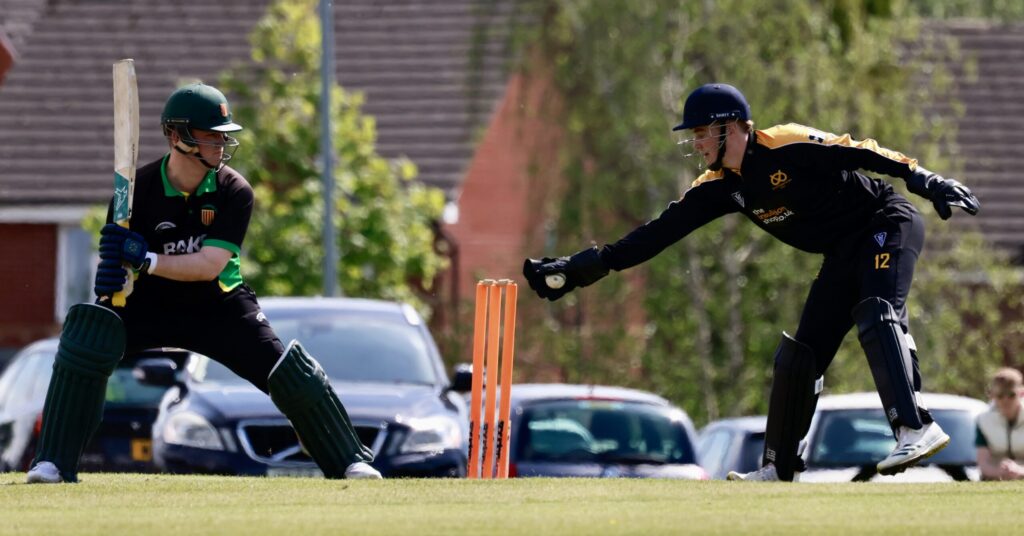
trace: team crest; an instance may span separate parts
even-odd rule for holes
[[[200,215],[203,225],[208,226],[212,225],[215,219],[216,209],[213,207],[209,205],[202,207]]]
[[[887,233],[885,232],[881,232],[874,235],[874,238],[880,247],[884,247],[885,239],[886,241]]]
[[[732,193],[732,197],[736,203],[745,208],[745,202],[740,192],[736,192]]]
[[[229,111],[227,103],[220,103],[220,110],[222,117],[228,117],[229,113]]]

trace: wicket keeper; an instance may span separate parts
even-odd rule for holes
[[[239,131],[223,93],[207,84],[190,84],[172,92],[164,107],[160,123],[169,144],[169,154],[137,170],[130,229],[114,225],[109,211],[99,244],[100,259],[95,282],[96,304],[75,304],[67,314],[45,403],[37,452],[26,480],[30,483],[76,482],[80,454],[100,423],[108,378],[124,354],[156,347],[179,347],[210,356],[267,393],[292,424],[304,446],[328,478],[382,478],[370,464],[373,452],[360,442],[346,412],[319,364],[296,340],[283,346],[262,312],[254,293],[243,281],[240,271],[240,253],[254,205],[253,189],[239,173],[227,165],[239,143],[229,134]],[[131,292],[124,308],[112,306],[109,297],[119,291]],[[136,282],[129,286],[126,265],[139,274]]]
[[[620,271],[648,260],[699,227],[723,215],[737,212],[791,247],[824,256],[822,266],[812,285],[794,338],[784,333],[775,355],[762,469],[746,474],[730,473],[729,480],[794,481],[805,466],[798,450],[810,424],[825,373],[846,333],[855,325],[887,417],[898,442],[894,450],[876,465],[882,475],[896,474],[943,449],[951,441],[920,401],[921,379],[915,343],[910,334],[906,304],[917,259],[925,241],[924,221],[912,204],[887,183],[860,173],[862,169],[904,179],[909,191],[930,200],[942,220],[950,218],[955,206],[974,216],[980,208],[978,199],[962,184],[922,168],[917,161],[868,139],[860,141],[792,123],[754,131],[749,103],[738,89],[724,83],[704,84],[690,94],[684,104],[683,121],[672,130],[693,132],[685,144],[709,167],[682,196],[655,218],[613,243],[583,250],[569,257],[526,260],[523,275],[540,297],[555,301],[575,288],[590,285],[614,270]]]

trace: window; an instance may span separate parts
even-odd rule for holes
[[[596,462],[602,463],[695,463],[694,449],[682,424],[679,411],[632,402],[581,400],[559,400],[534,404],[524,412],[516,441],[517,457],[520,461]]]

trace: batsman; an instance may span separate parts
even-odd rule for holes
[[[124,354],[156,347],[179,347],[210,356],[267,393],[292,424],[303,445],[328,478],[382,478],[372,466],[372,452],[360,442],[346,412],[319,364],[296,340],[283,346],[262,312],[253,291],[242,281],[239,256],[254,204],[253,190],[241,174],[227,165],[239,143],[229,134],[239,131],[223,93],[210,85],[192,84],[173,91],[163,109],[161,123],[170,151],[163,157],[140,168],[136,174],[129,229],[113,224],[111,209],[99,241],[100,260],[95,281],[96,303],[75,304],[67,314],[45,403],[37,453],[26,479],[30,483],[76,482],[80,455],[101,420],[107,380]],[[115,293],[128,293],[124,307],[114,306]],[[128,285],[135,273],[138,280]]]
[[[729,480],[794,481],[805,467],[799,450],[815,409],[825,373],[848,330],[855,327],[897,444],[891,454],[876,464],[879,474],[897,474],[941,450],[951,441],[921,402],[921,378],[916,347],[910,332],[906,305],[915,266],[925,241],[924,221],[914,206],[888,183],[860,172],[865,170],[903,179],[909,191],[929,200],[942,220],[950,218],[955,206],[975,216],[981,205],[966,186],[921,167],[917,161],[868,139],[860,141],[792,123],[755,131],[747,98],[732,85],[717,83],[700,86],[684,102],[683,121],[672,129],[688,134],[682,142],[690,154],[701,157],[707,169],[677,201],[672,201],[660,215],[613,243],[584,250],[568,257],[525,260],[524,276],[540,297],[555,301],[575,288],[590,285],[614,270],[621,271],[648,260],[699,227],[723,215],[738,212],[771,235],[792,247],[824,257],[808,294],[795,336],[784,333],[775,354],[762,469],[746,474],[730,473]]]

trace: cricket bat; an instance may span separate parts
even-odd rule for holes
[[[127,229],[130,221],[138,153],[139,131],[139,100],[136,75],[133,59],[122,59],[113,64],[114,128],[114,187],[113,222]],[[113,297],[113,306],[124,307],[129,290],[116,293]],[[134,280],[134,273],[129,266],[126,288],[130,289]]]

